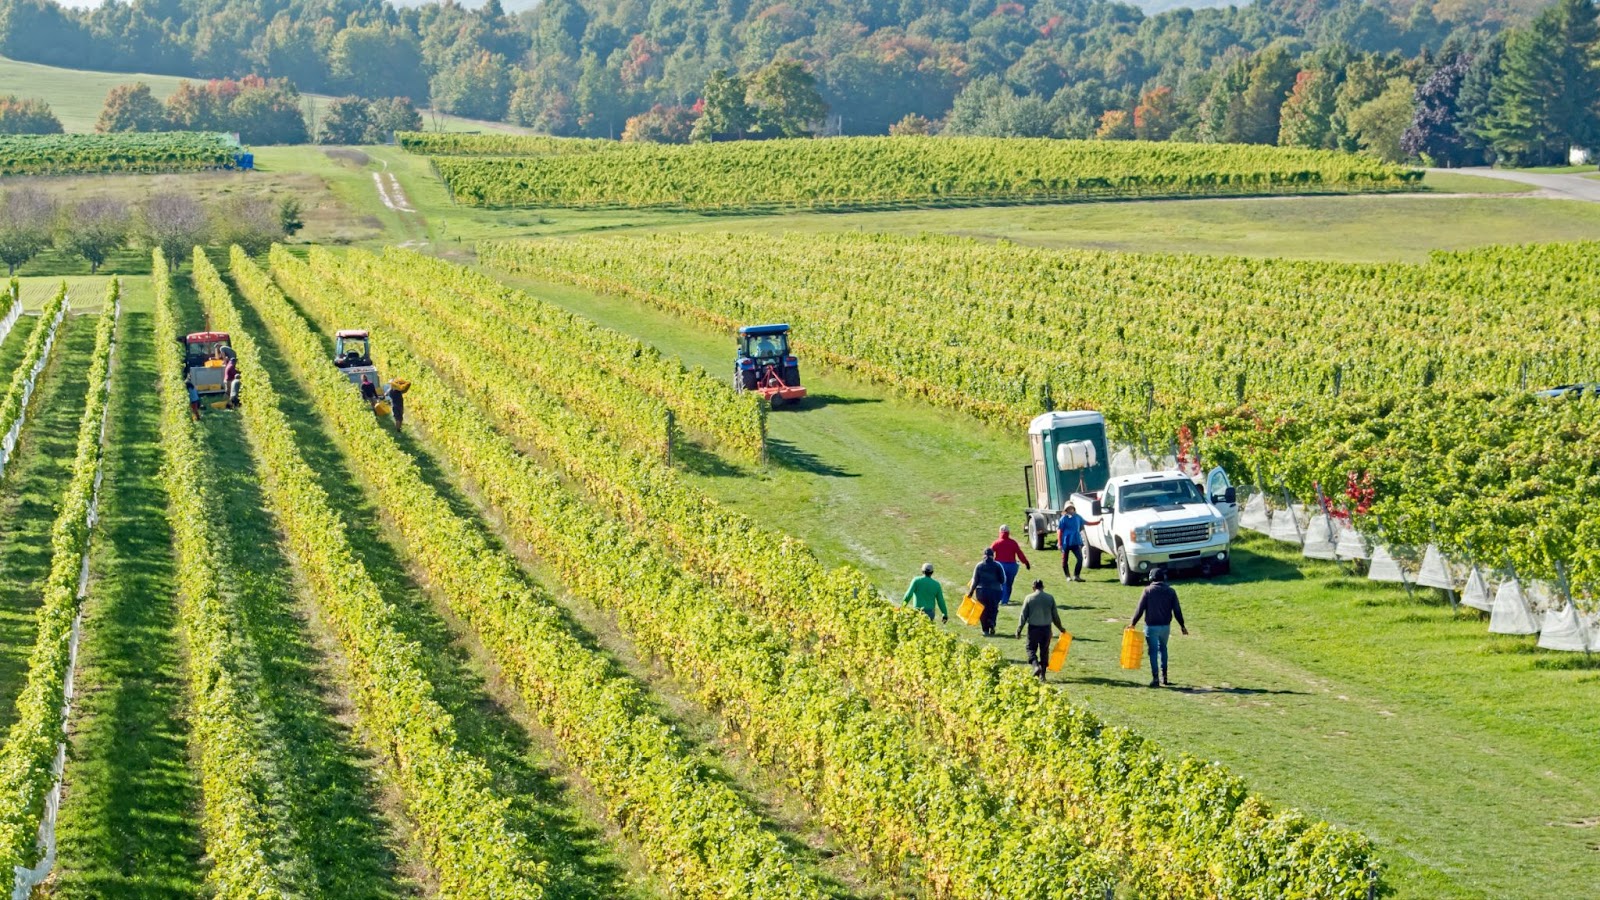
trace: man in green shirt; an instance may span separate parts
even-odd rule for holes
[[[1042,681],[1046,680],[1046,672],[1050,653],[1051,625],[1065,633],[1053,596],[1043,591],[1043,580],[1034,580],[1033,591],[1027,596],[1021,610],[1016,637],[1021,638],[1025,627],[1028,633],[1028,659],[1033,666],[1037,677]]]
[[[930,563],[925,563],[922,568],[922,575],[912,581],[903,598],[904,603],[914,603],[916,609],[922,612],[932,621],[936,605],[943,623],[948,623],[948,617],[941,584],[932,577],[934,566]]]

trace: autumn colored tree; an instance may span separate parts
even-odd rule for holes
[[[37,99],[23,99],[14,95],[0,96],[0,134],[58,134],[63,132],[62,125],[45,101]]]
[[[1102,140],[1132,140],[1135,136],[1135,132],[1132,117],[1126,110],[1114,109],[1103,112],[1099,125],[1095,133],[1096,138]]]
[[[1281,110],[1278,137],[1279,145],[1317,149],[1334,149],[1337,144],[1334,122],[1337,88],[1334,76],[1327,70],[1319,67],[1301,70],[1296,76],[1294,85]]]
[[[909,113],[891,126],[888,133],[892,136],[925,136],[931,134],[933,130],[933,123],[927,118],[915,113]]]
[[[627,120],[621,139],[625,142],[637,142],[683,144],[689,143],[691,134],[699,114],[689,107],[657,104],[648,111],[632,117]]]
[[[1139,140],[1163,141],[1168,139],[1180,124],[1176,99],[1171,87],[1159,86],[1143,93],[1133,112],[1132,130]]]
[[[168,126],[166,109],[153,94],[149,85],[143,82],[115,86],[108,94],[95,127],[96,132],[151,132],[165,130]]]

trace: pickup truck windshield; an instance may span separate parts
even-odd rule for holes
[[[1196,484],[1187,479],[1172,479],[1166,481],[1132,484],[1123,487],[1120,492],[1118,509],[1123,512],[1165,506],[1205,502]]]

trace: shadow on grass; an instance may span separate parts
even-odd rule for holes
[[[249,304],[239,303],[244,325],[258,339],[267,368],[294,428],[297,445],[343,518],[351,544],[384,597],[396,610],[395,624],[424,650],[422,661],[436,698],[453,718],[462,748],[480,759],[495,776],[497,792],[512,802],[512,823],[551,865],[550,896],[576,900],[604,900],[629,894],[618,868],[607,856],[601,835],[584,825],[572,811],[557,773],[542,764],[526,732],[491,694],[484,678],[444,619],[409,574],[404,560],[381,532],[381,510],[374,506],[329,435],[319,414],[300,390],[266,329]]]
[[[159,481],[158,409],[148,393],[155,376],[150,314],[125,310],[120,329],[99,530],[93,539],[93,571],[97,574],[86,608],[78,678],[79,703],[74,712],[68,782],[59,822],[59,878],[55,897],[165,900],[203,896],[203,845],[198,826],[199,785],[187,759],[186,691],[178,642],[171,537],[165,516],[166,495]]]
[[[810,393],[797,405],[793,405],[775,408],[774,413],[780,410],[802,412],[814,409],[833,406],[848,406],[868,404],[880,404],[884,401],[881,397],[858,396],[843,396],[834,394],[818,393]]]
[[[737,477],[749,474],[748,470],[730,462],[713,451],[697,443],[681,439],[672,446],[672,462],[684,470],[694,474],[712,477]]]
[[[86,386],[83,376],[94,341],[93,323],[69,317],[61,324],[55,347],[27,408],[28,418],[0,489],[0,730],[16,720],[16,699],[23,687],[35,638],[42,583],[50,568],[52,556],[51,534],[73,463]],[[24,318],[15,330],[25,337],[35,319]]]
[[[814,454],[799,448],[790,442],[768,437],[768,462],[775,466],[825,477],[855,478],[859,475],[824,461]]]

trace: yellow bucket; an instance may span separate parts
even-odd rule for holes
[[[390,414],[391,410],[390,404],[386,401],[380,401],[375,404],[373,408],[376,414],[380,415],[386,415]]]
[[[1057,672],[1062,669],[1067,658],[1073,638],[1070,633],[1063,632],[1056,641],[1049,658],[1047,669],[1051,672]]]
[[[975,626],[979,624],[983,609],[982,604],[977,601],[973,595],[969,594],[964,597],[958,612],[958,618],[970,626]]]
[[[224,401],[214,401],[209,404],[210,408],[215,409],[224,409],[227,405],[227,401],[223,400]]]
[[[1132,670],[1141,668],[1145,641],[1141,632],[1135,628],[1124,628],[1121,648],[1120,665],[1122,669]]]

